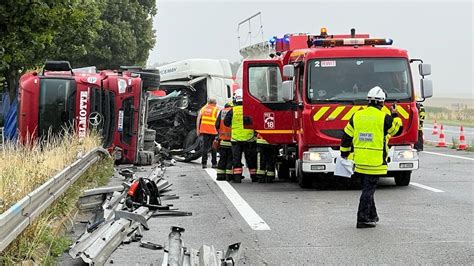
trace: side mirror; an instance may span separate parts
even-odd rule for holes
[[[287,102],[292,101],[293,99],[294,94],[293,91],[293,81],[291,80],[286,80],[288,81],[283,81],[282,86],[282,99]]]
[[[422,76],[426,76],[431,74],[431,66],[430,64],[426,64],[422,63],[418,65],[419,69],[419,74]]]
[[[292,65],[284,65],[283,68],[283,76],[286,78],[293,78],[294,76],[294,66]]]
[[[432,81],[427,79],[421,79],[420,81],[420,85],[421,97],[424,98],[429,98],[433,96],[433,88]]]

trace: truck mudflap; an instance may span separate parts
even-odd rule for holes
[[[303,158],[301,166],[304,173],[333,173],[335,169],[335,159],[340,156],[340,152],[329,147],[319,147],[317,148],[311,148],[306,152],[303,153]],[[417,151],[411,148],[411,146],[392,146],[388,153],[388,171],[392,172],[395,171],[411,171],[419,168],[419,160]]]

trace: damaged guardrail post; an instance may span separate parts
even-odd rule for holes
[[[168,265],[173,266],[177,266],[181,265],[182,242],[181,237],[181,232],[185,232],[185,229],[180,227],[172,226],[171,231],[169,235],[169,240],[168,261]]]

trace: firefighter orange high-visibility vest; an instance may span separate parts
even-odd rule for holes
[[[218,108],[214,105],[207,104],[207,105],[202,108],[200,112],[201,112],[201,121],[199,131],[202,134],[206,134],[217,135],[217,131],[215,127],[215,125],[217,118]]]
[[[232,108],[233,107],[228,107],[222,110],[221,110],[219,130],[219,138],[220,140],[229,141],[231,140],[231,127],[228,127],[224,125],[224,119],[226,115]]]

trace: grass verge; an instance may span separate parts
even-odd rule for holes
[[[458,111],[454,111],[444,107],[426,107],[426,117],[425,121],[429,123],[433,123],[436,119],[437,124],[442,123],[445,125],[458,126],[462,125],[470,127],[474,126],[474,109],[465,109]]]
[[[35,264],[46,265],[54,265],[57,257],[67,250],[72,242],[66,235],[67,231],[70,229],[77,211],[75,205],[80,195],[84,189],[105,185],[113,173],[113,159],[107,158],[96,163],[90,168],[56,201],[30,226],[22,233],[9,246],[0,256],[0,265],[13,265],[22,262],[28,261]]]
[[[65,133],[64,135],[49,138],[49,142],[43,143],[21,145],[17,143],[6,143],[0,153],[0,213],[2,213],[29,193],[40,186],[47,180],[54,175],[76,160],[79,154],[84,154],[100,145],[100,139],[98,135],[94,133],[82,139],[73,134]]]

